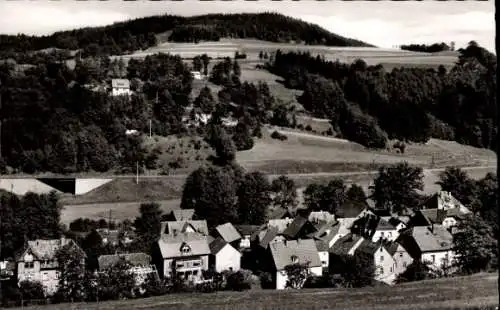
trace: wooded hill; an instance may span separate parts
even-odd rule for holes
[[[372,46],[366,43],[334,34],[316,25],[275,13],[261,13],[257,14],[212,14],[188,17],[165,15],[140,18],[103,27],[87,28],[58,32],[48,36],[6,35],[0,35],[0,58],[15,57],[16,52],[39,50],[53,47],[71,50],[81,49],[84,56],[111,55],[116,55],[149,48],[157,44],[157,35],[172,32],[167,40],[177,42],[196,42],[204,40],[216,41],[223,37],[242,38],[251,38],[274,42],[293,42],[314,45],[343,46]]]

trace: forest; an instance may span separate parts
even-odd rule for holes
[[[438,70],[431,68],[397,68],[387,73],[382,66],[368,66],[362,59],[350,64],[328,61],[319,56],[314,57],[308,53],[287,53],[277,52],[267,66],[269,71],[283,77],[285,86],[291,88],[305,90],[298,100],[314,116],[329,118],[338,135],[370,147],[384,147],[387,139],[397,139],[403,141],[425,142],[431,137],[455,141],[465,144],[497,150],[496,89],[496,57],[473,41],[464,49],[460,49],[459,61],[449,72],[441,65]]]
[[[158,41],[157,35],[172,31],[167,40],[177,42],[197,42],[205,40],[218,40],[223,37],[240,38],[251,38],[274,42],[294,42],[314,45],[343,46],[371,46],[363,42],[343,37],[332,33],[318,26],[276,13],[260,13],[258,14],[212,14],[189,17],[166,15],[147,17],[117,23],[103,27],[85,28],[68,31],[57,32],[51,35],[43,36],[11,35],[0,35],[0,59],[11,58],[16,60],[27,51],[35,51],[50,48],[57,48],[71,50],[81,50],[83,56],[123,55],[138,50],[143,50],[156,45]]]
[[[453,51],[454,49],[454,43],[450,44],[450,46],[447,44],[443,42],[439,43],[435,43],[430,45],[422,44],[416,44],[402,45],[399,47],[403,50],[413,51],[415,52],[434,53],[446,51]]]

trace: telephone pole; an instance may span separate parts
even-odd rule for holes
[[[2,98],[2,82],[0,79],[0,158],[2,158],[2,139],[1,141],[2,135],[2,129],[3,115]]]
[[[140,162],[136,161],[136,184],[140,183],[139,182],[139,163]]]

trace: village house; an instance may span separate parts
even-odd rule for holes
[[[467,208],[449,192],[445,191],[439,191],[433,195],[428,199],[421,205],[420,204],[420,209],[438,209],[445,210],[454,209],[458,209],[462,214],[467,214],[472,212]]]
[[[322,222],[330,223],[336,221],[335,215],[330,213],[331,212],[323,211],[314,211],[310,213],[308,217],[309,222],[316,224]]]
[[[413,259],[429,263],[432,268],[441,269],[448,266],[453,263],[455,256],[453,249],[453,236],[446,228],[441,225],[431,225],[430,227],[422,226],[418,226],[410,228],[401,233],[401,234],[397,241],[405,248]]]
[[[195,211],[194,209],[177,209],[172,211],[173,219],[173,221],[189,221],[193,220],[193,218]]]
[[[17,257],[16,261],[17,267],[17,276],[18,282],[26,281],[38,281],[43,285],[44,291],[47,295],[51,295],[57,291],[59,283],[59,277],[60,273],[58,269],[58,264],[56,255],[59,250],[67,246],[75,249],[85,256],[85,252],[71,239],[63,237],[59,239],[47,240],[38,239],[33,241],[28,241],[27,245]],[[82,265],[86,262],[82,261]]]
[[[177,232],[175,233],[162,235],[154,247],[152,253],[153,260],[161,278],[166,278],[179,277],[183,279],[197,281],[202,278],[202,271],[209,270],[209,255],[211,254],[207,236],[196,232]]]
[[[385,243],[384,245],[387,251],[392,257],[395,263],[393,267],[394,274],[397,276],[405,271],[409,265],[413,263],[413,259],[403,246],[397,242],[391,242],[389,243]]]
[[[340,238],[343,237],[339,232],[341,229],[341,223],[337,222],[324,223],[323,226],[319,227],[318,231],[312,233],[307,236],[309,237],[322,242],[328,249],[332,247],[335,242]]]
[[[394,270],[395,262],[393,257],[387,250],[381,242],[376,243],[366,239],[363,240],[356,249],[354,255],[366,255],[370,259],[372,259],[375,268],[375,272],[374,279],[377,281],[383,282],[390,285],[393,284],[395,277],[395,268]]]
[[[363,242],[364,239],[360,236],[355,234],[350,233],[338,239],[329,250],[330,253],[334,255],[354,255],[355,251],[359,245]]]
[[[329,254],[329,250],[328,245],[324,242],[320,240],[315,240],[316,247],[319,255],[322,267],[325,270],[323,271],[328,271],[329,263],[330,259]]]
[[[241,237],[240,243],[239,246],[240,250],[243,250],[250,249],[252,236],[259,228],[259,226],[257,225],[236,225],[235,227],[238,232],[240,233]]]
[[[313,276],[322,276],[323,272],[321,261],[314,240],[310,239],[300,239],[298,240],[288,241],[271,244],[270,251],[273,262],[273,286],[278,290],[286,288],[287,284],[288,276],[285,270],[286,266],[294,264],[306,264],[309,272]]]
[[[385,240],[392,241],[396,240],[399,235],[398,229],[387,221],[382,218],[381,217],[373,230],[371,240],[374,242],[376,242],[383,239]]]
[[[283,232],[282,235],[289,240],[295,240],[301,238],[305,238],[307,235],[317,231],[313,224],[305,217],[301,215],[297,215],[293,220],[286,228]]]
[[[161,234],[167,234],[188,233],[199,233],[204,235],[208,235],[208,226],[206,220],[187,220],[185,221],[167,221],[161,222]]]
[[[111,230],[106,228],[102,228],[100,229],[96,229],[97,232],[100,236],[102,240],[103,244],[110,244],[114,246],[115,246],[121,243],[124,244],[128,244],[132,243],[136,236],[134,231],[125,231],[121,232],[118,230]]]
[[[191,75],[193,76],[193,79],[197,80],[201,80],[206,77],[204,76],[206,75],[204,75],[199,71],[191,71]]]
[[[240,234],[232,224],[228,222],[228,223],[223,224],[216,227],[216,231],[217,233],[225,242],[230,244],[237,249],[239,249],[239,246],[241,238],[242,238]]]
[[[130,89],[130,81],[127,79],[113,79],[111,80],[112,88],[111,94],[112,96],[116,96],[127,95],[128,96],[132,94],[132,93]]]
[[[14,275],[15,273],[16,268],[16,264],[14,261],[6,260],[2,260],[4,261],[0,261],[0,281],[10,280]]]
[[[135,282],[136,286],[140,287],[142,285],[146,282],[149,276],[152,276],[156,279],[158,279],[158,273],[155,266],[152,264],[152,260],[150,256],[144,253],[129,253],[125,254],[102,255],[98,257],[98,266],[100,272],[105,272],[114,266],[122,259],[131,264],[131,268],[129,270],[130,273],[134,275]]]
[[[209,243],[211,255],[210,254],[209,264],[210,268],[217,272],[228,271],[236,271],[240,270],[242,256],[240,252],[222,238],[218,237]]]

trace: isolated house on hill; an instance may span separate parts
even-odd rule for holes
[[[111,91],[112,96],[129,95],[131,95],[130,85],[130,81],[126,79],[112,79],[111,83],[112,89],[112,93]]]
[[[236,271],[240,270],[241,262],[241,253],[230,244],[220,237],[219,237],[210,242],[209,247],[210,247],[211,255],[209,261],[209,265],[214,268],[215,272],[230,271]]]
[[[161,222],[161,234],[167,234],[188,233],[199,233],[204,235],[208,235],[208,226],[206,220],[188,220],[186,221],[169,221]]]
[[[165,278],[179,277],[184,279],[196,281],[202,278],[202,270],[208,270],[209,266],[209,256],[211,253],[207,236],[196,232],[184,232],[182,233],[162,235],[156,244],[153,250],[153,260],[160,275],[160,277]]]
[[[269,247],[273,262],[273,284],[276,289],[285,289],[287,284],[288,276],[285,270],[287,265],[298,264],[306,264],[311,275],[317,276],[321,276],[323,272],[321,261],[314,240],[310,239],[302,240],[300,239],[295,241],[287,241],[278,243],[274,243]]]
[[[86,258],[85,252],[71,239],[63,237],[59,239],[45,240],[39,239],[32,241],[28,241],[27,245],[19,255],[18,254],[16,259],[17,267],[17,275],[18,283],[25,280],[32,281],[38,281],[42,283],[45,293],[50,295],[57,291],[59,284],[59,277],[60,273],[56,255],[58,251],[64,247],[68,246],[73,248],[80,252]],[[86,262],[82,261],[82,265]]]

